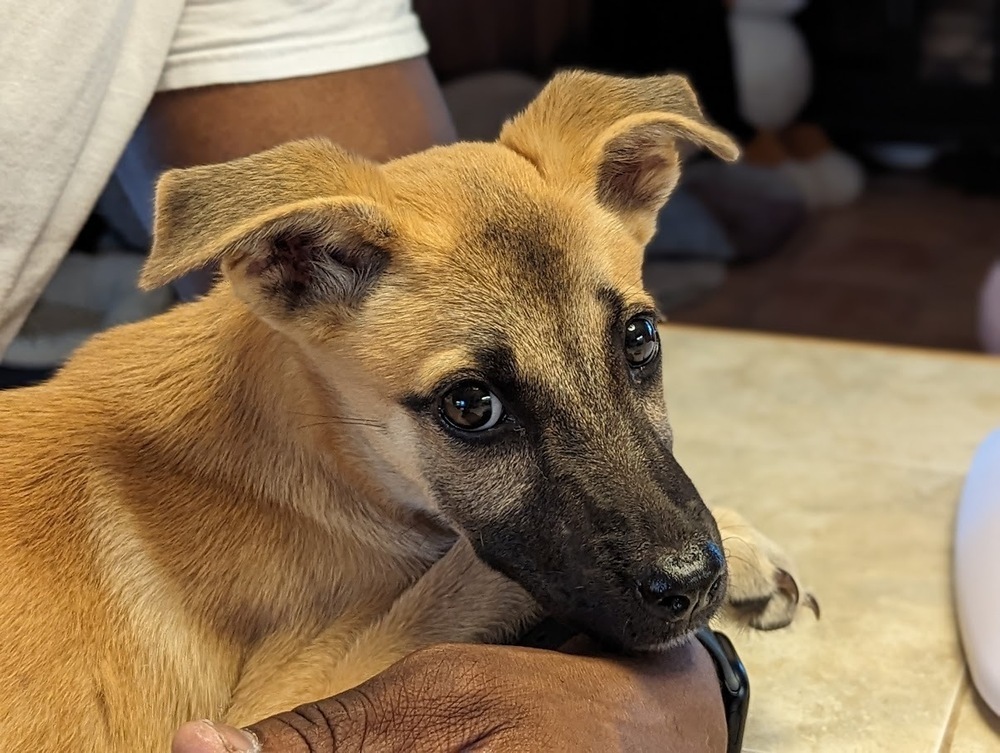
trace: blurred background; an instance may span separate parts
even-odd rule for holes
[[[933,348],[1000,352],[1000,63],[996,54],[1000,18],[991,0],[414,0],[431,48],[431,59],[462,139],[493,139],[503,121],[526,105],[555,70],[573,65],[634,76],[679,71],[691,77],[709,117],[739,137],[745,158],[734,166],[697,156],[687,161],[683,181],[659,219],[659,231],[647,252],[646,281],[668,318],[675,322]],[[108,207],[124,200],[110,188],[73,247],[77,253],[104,255],[108,268],[80,263],[80,254],[71,255],[0,365],[0,385],[40,379],[83,338],[101,327],[147,315],[170,305],[169,292],[139,295],[133,285],[147,241],[140,227],[104,222]],[[101,281],[100,299],[113,302],[96,312],[77,299],[83,273]]]

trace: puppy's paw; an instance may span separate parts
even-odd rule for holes
[[[818,603],[812,594],[801,591],[796,567],[784,551],[735,512],[727,509],[717,509],[713,511],[720,531],[729,571],[729,578],[726,604],[721,615],[723,619],[752,627],[759,630],[773,630],[788,626],[799,614],[799,607],[808,608],[818,620],[820,612]]]

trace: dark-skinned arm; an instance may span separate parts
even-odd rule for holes
[[[715,753],[726,749],[727,733],[718,681],[711,658],[698,642],[692,641],[655,656],[632,659],[501,646],[463,645],[441,646],[419,651],[353,690],[262,721],[249,727],[253,738],[234,728],[200,722],[185,725],[176,736],[172,753],[224,753],[228,751],[260,751],[264,753],[352,753],[364,751],[424,753],[451,751],[599,751],[603,753]]]

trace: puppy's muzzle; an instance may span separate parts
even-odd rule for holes
[[[636,589],[646,608],[656,617],[670,623],[688,621],[696,614],[717,604],[724,585],[726,569],[724,556],[716,543],[710,541],[703,544],[696,544],[682,551],[661,554],[644,571],[637,580]]]

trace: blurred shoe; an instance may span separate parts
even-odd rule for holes
[[[822,127],[812,123],[800,122],[792,125],[780,134],[781,141],[791,160],[780,168],[802,191],[808,207],[815,209],[842,207],[851,204],[860,197],[865,185],[865,174],[859,161],[836,147]]]
[[[831,150],[809,160],[797,160],[781,165],[778,169],[799,187],[807,205],[811,209],[837,208],[849,205],[858,199],[863,192],[865,181],[864,171],[857,160],[838,150]]]

